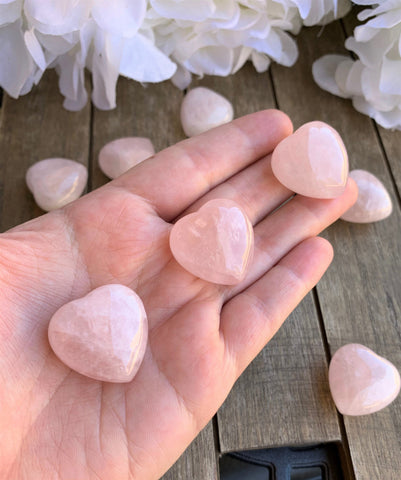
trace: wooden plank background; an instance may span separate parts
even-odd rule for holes
[[[297,38],[300,54],[297,64],[290,69],[274,65],[268,73],[258,74],[248,64],[237,75],[226,78],[208,77],[192,83],[209,87],[223,94],[233,102],[237,117],[263,108],[278,107],[290,114],[296,128],[309,120],[323,120],[334,126],[343,137],[349,153],[351,168],[364,168],[378,176],[388,188],[394,203],[394,212],[389,219],[376,224],[360,225],[339,221],[324,234],[334,244],[335,260],[313,294],[308,295],[276,336],[244,373],[219,411],[215,422],[211,422],[163,479],[168,480],[214,480],[218,478],[218,454],[233,450],[334,441],[339,443],[349,468],[345,478],[361,480],[399,480],[401,476],[401,402],[400,397],[388,408],[373,415],[358,417],[341,417],[335,409],[329,393],[327,378],[328,359],[344,343],[361,342],[390,360],[401,370],[401,245],[400,241],[401,133],[386,131],[352,108],[350,101],[337,98],[319,89],[313,82],[311,68],[312,62],[323,54],[344,52],[344,27],[350,29],[353,23],[347,19],[343,25],[339,21],[328,26],[304,29]],[[88,165],[90,173],[88,188],[94,189],[108,181],[96,165],[99,149],[109,140],[128,135],[150,136],[159,150],[185,137],[179,122],[179,109],[183,94],[168,82],[145,87],[125,79],[118,81],[118,109],[103,113],[88,105],[79,114],[63,110],[55,73],[49,72],[33,92],[17,101],[5,96],[2,104],[0,131],[0,225],[1,231],[41,214],[25,186],[24,177],[27,168],[40,159],[52,156],[72,158]]]

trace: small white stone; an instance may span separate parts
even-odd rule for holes
[[[98,163],[100,168],[105,175],[112,179],[116,178],[144,160],[152,156],[155,152],[154,147],[150,139],[141,137],[126,137],[117,139],[108,143],[100,150],[99,154]]]
[[[85,188],[88,176],[87,168],[83,165],[73,160],[61,158],[48,158],[40,161],[31,166],[26,173],[26,182],[29,189],[32,193],[37,204],[41,208],[46,211],[50,211],[64,206],[80,197]]]
[[[195,136],[220,125],[230,122],[233,119],[234,113],[232,104],[223,96],[205,87],[198,87],[191,90],[184,98],[181,107],[181,121],[184,132],[189,137]]]

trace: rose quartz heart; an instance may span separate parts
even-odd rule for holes
[[[200,134],[210,129],[229,122],[233,119],[234,113],[232,105],[226,98],[210,89],[203,87],[196,87],[188,92],[183,101],[181,107],[181,121],[184,132],[189,137]]]
[[[348,175],[348,159],[346,150],[341,138],[335,129],[320,121],[314,121],[301,126],[296,132],[280,142],[275,149],[272,156],[272,170],[277,179],[285,186],[294,192],[305,196],[325,199],[338,197],[344,192]]]
[[[236,284],[242,281],[246,274],[253,252],[253,228],[243,209],[231,200],[218,199],[209,201],[195,213],[183,217],[173,227],[170,237],[170,246],[174,257],[185,269],[194,275],[207,281],[214,283],[227,285]]]
[[[130,382],[137,372],[143,359],[147,342],[148,331],[146,314],[141,300],[137,294],[127,287],[115,284],[98,287],[84,297],[70,302],[61,307],[53,316],[49,325],[48,335],[51,346],[57,356],[70,368],[84,375],[98,380],[110,382]]]
[[[64,206],[80,197],[84,190],[86,185],[88,174],[85,166],[73,160],[61,158],[49,158],[36,163],[29,168],[26,174],[26,182],[29,189],[32,193],[37,204],[41,208],[46,211],[50,211]]]
[[[366,223],[378,221],[388,217],[392,211],[392,201],[386,189],[379,179],[369,172],[362,170],[352,170],[349,175],[357,183],[358,189],[358,197],[356,203],[346,212],[342,215],[342,219],[350,222],[359,223]]]
[[[99,166],[105,175],[112,179],[116,178],[144,160],[154,155],[155,151],[152,143],[149,138],[135,137],[125,137],[123,138],[117,139],[108,143],[100,150],[98,160]]]
[[[329,382],[332,395],[337,408],[342,414],[354,416],[368,414],[381,410],[392,402],[397,396],[400,390],[400,377],[399,373],[393,364],[381,357],[365,346],[358,344],[347,344],[342,347],[334,354],[329,367]]]

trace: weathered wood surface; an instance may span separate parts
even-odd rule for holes
[[[90,104],[81,111],[76,113],[66,111],[62,107],[63,98],[58,91],[57,75],[52,71],[45,74],[37,88],[32,93],[17,100],[12,99],[5,95],[2,107],[2,121],[0,129],[0,157],[2,175],[0,179],[1,205],[0,229],[3,231],[44,213],[35,204],[32,196],[25,185],[25,173],[32,164],[42,159],[52,157],[67,157],[87,165],[90,139]]]
[[[318,119],[328,122],[340,132],[348,149],[351,167],[369,170],[380,178],[389,190],[394,202],[394,211],[391,217],[383,222],[367,225],[357,225],[339,221],[325,234],[335,247],[335,261],[317,288],[325,328],[331,354],[340,346],[347,343],[362,343],[390,360],[401,369],[401,323],[400,319],[401,295],[401,279],[399,273],[401,266],[401,221],[398,201],[395,195],[391,178],[373,122],[368,118],[353,110],[350,101],[338,99],[320,90],[311,79],[311,63],[323,54],[341,50],[344,38],[339,24],[332,24],[321,33],[319,28],[305,30],[299,39],[300,60],[292,70],[291,80],[283,68],[275,67],[273,73],[279,106],[292,117],[296,126],[313,119]],[[395,480],[400,478],[401,460],[399,454],[401,447],[401,402],[399,398],[390,408],[374,415],[356,418],[344,417],[345,427],[356,477],[359,480]],[[395,163],[401,159],[398,137],[387,133],[384,144]],[[291,83],[302,84],[302,95],[290,88]]]
[[[303,445],[331,441],[341,441],[341,436],[336,413],[329,393],[327,377],[327,363],[315,307],[312,295],[308,295],[286,322],[279,332],[251,364],[238,381],[224,404],[218,413],[218,420],[221,450],[228,451],[254,448]]]
[[[277,335],[245,372],[218,413],[218,432],[209,424],[163,479],[216,480],[218,472],[214,436],[218,435],[221,451],[332,441],[342,442],[346,454],[348,446],[356,480],[399,480],[401,469],[401,399],[377,414],[356,418],[337,416],[329,394],[327,380],[327,357],[345,343],[360,342],[388,358],[401,370],[401,245],[400,241],[401,133],[377,129],[370,119],[354,111],[349,101],[334,97],[320,90],[313,82],[310,69],[313,60],[324,54],[343,51],[344,36],[339,22],[324,28],[305,29],[297,39],[301,58],[291,70],[274,65],[270,73],[257,75],[249,65],[232,78],[205,78],[193,83],[209,86],[233,101],[237,116],[277,105],[291,116],[296,127],[315,118],[330,123],[342,134],[350,155],[351,168],[364,168],[377,175],[389,189],[394,202],[394,213],[390,218],[377,224],[359,225],[338,222],[324,234],[333,243],[336,254],[333,264],[318,286],[316,296],[309,295],[291,316]],[[79,114],[63,110],[55,74],[49,73],[32,93],[16,101],[5,96],[2,107],[0,129],[0,226],[2,231],[42,213],[35,205],[23,182],[26,169],[37,160],[52,156],[72,158],[90,166],[89,186],[94,189],[107,181],[97,166],[97,155],[102,145],[115,138],[130,135],[150,136],[158,151],[184,137],[178,117],[182,94],[169,83],[144,87],[126,80],[118,81],[118,110],[101,112],[88,106]]]

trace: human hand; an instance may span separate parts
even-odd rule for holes
[[[356,199],[356,187],[350,182],[343,196],[333,200],[320,200],[296,196],[276,211],[292,194],[275,179],[270,168],[270,153],[278,142],[291,132],[291,123],[285,115],[276,111],[265,111],[253,114],[166,149],[114,181],[60,210],[52,212],[0,235],[0,379],[3,385],[0,396],[0,480],[28,480],[157,479],[168,469],[221,405],[238,376],[270,339],[302,298],[318,281],[332,259],[331,245],[316,235],[340,216]],[[121,283],[134,289],[143,300],[149,319],[149,344],[137,376],[128,384],[104,383],[87,378],[69,369],[51,351],[47,337],[48,323],[54,312],[65,303],[84,295],[94,288],[107,283]],[[168,238],[174,219],[196,209],[210,198],[231,198],[242,206],[255,226],[255,254],[249,273],[242,283],[233,287],[211,284],[193,276],[176,263],[170,252]]]

